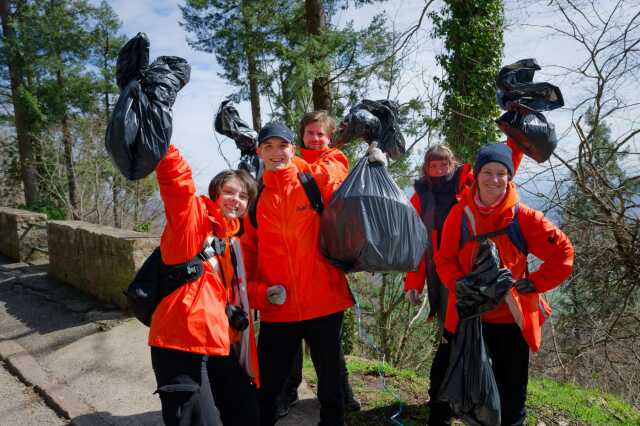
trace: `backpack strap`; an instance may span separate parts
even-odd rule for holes
[[[320,190],[315,179],[311,173],[307,172],[299,172],[297,175],[310,202],[312,207],[319,215],[322,214],[324,207],[322,198]]]
[[[297,175],[299,180],[312,207],[320,216],[324,209],[324,205],[321,193],[316,181],[312,174],[308,172],[299,172]],[[260,196],[264,188],[264,184],[261,184],[258,189],[258,193],[255,200],[249,208],[248,213],[249,219],[254,228],[258,229],[257,214],[257,207]]]
[[[473,240],[477,241],[506,234],[514,246],[522,253],[526,256],[529,253],[527,247],[526,242],[520,228],[518,217],[519,209],[519,203],[515,203],[513,210],[513,217],[509,224],[503,228],[494,231],[479,235],[476,234],[475,220],[469,207],[465,205],[461,224],[460,247],[461,247],[468,241]],[[473,232],[472,234],[468,226],[472,227]]]
[[[264,183],[260,182],[256,196],[256,197],[252,204],[250,205],[248,213],[249,218],[250,222],[255,229],[257,229],[258,225],[257,220],[257,207],[260,196],[264,188]]]

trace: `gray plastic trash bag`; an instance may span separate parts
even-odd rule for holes
[[[378,142],[378,147],[393,159],[397,159],[405,153],[405,141],[400,129],[397,118],[398,112],[398,104],[392,101],[386,100],[373,101],[365,99],[353,107],[345,117],[339,127],[339,131],[335,141],[338,145],[351,142],[353,140],[359,138],[364,140],[368,143],[374,141]]]
[[[118,64],[125,68],[117,69],[118,85],[125,85],[110,117],[105,137],[105,147],[115,165],[128,180],[142,179],[153,171],[166,152],[170,143],[172,132],[172,108],[179,90],[188,83],[190,76],[190,67],[186,60],[177,57],[165,56],[158,57],[152,64],[148,65],[148,41],[143,34],[137,34],[119,53]],[[126,82],[126,78],[134,78]],[[135,70],[138,66],[144,68]]]
[[[491,426],[497,426],[501,424],[501,409],[499,393],[495,378],[491,366],[491,362],[483,339],[481,321],[479,317],[460,321],[458,329],[453,338],[449,363],[444,379],[437,396],[438,400],[449,404],[455,416],[461,418],[466,425]]]
[[[405,195],[389,175],[385,167],[376,163],[370,163],[365,156],[359,161],[333,196],[322,214],[321,223],[321,245],[323,253],[330,262],[346,272],[367,271],[409,271],[416,270],[429,242],[424,225]]]

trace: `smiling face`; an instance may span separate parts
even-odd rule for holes
[[[482,166],[477,177],[479,196],[482,203],[488,206],[494,204],[506,191],[509,180],[508,170],[502,163],[494,162],[490,162]]]
[[[314,121],[305,126],[302,137],[304,146],[305,148],[313,150],[324,150],[328,148],[330,141],[330,135],[324,123],[320,121]]]
[[[264,141],[258,146],[257,151],[259,158],[263,160],[266,171],[272,171],[282,169],[289,167],[292,159],[295,153],[295,149],[293,145],[280,138],[272,137]]]
[[[249,195],[243,182],[239,179],[235,177],[229,177],[223,184],[219,194],[215,201],[218,206],[225,217],[230,219],[241,217],[246,211],[249,199]]]

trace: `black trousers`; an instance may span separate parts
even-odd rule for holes
[[[444,380],[447,369],[449,365],[450,353],[451,345],[453,334],[444,330],[430,369],[430,383],[428,391],[430,398],[429,406],[430,410],[428,422],[428,426],[447,425],[451,424],[452,411],[448,403],[437,402],[437,394]]]
[[[295,356],[290,373],[285,383],[282,395],[287,396],[291,396],[295,395],[302,381],[303,355],[302,345],[301,344]],[[345,389],[348,384],[348,371],[346,367],[346,363],[341,344],[340,347],[340,370],[343,389]]]
[[[215,404],[220,413],[220,417],[224,426],[252,426],[260,424],[256,391],[248,376],[237,360],[236,356],[232,353],[228,356],[209,356],[207,363],[208,377]],[[179,385],[184,386],[188,382],[200,385],[201,379],[201,369],[203,356],[199,354],[155,347],[151,347],[151,356],[153,369],[157,380],[158,388],[169,385]],[[194,403],[192,396],[189,392],[167,392],[159,391],[162,407],[162,413],[165,426],[204,426],[201,414],[201,407]]]
[[[502,425],[522,425],[526,418],[525,404],[527,393],[529,358],[529,347],[522,335],[520,328],[515,324],[492,324],[482,322],[483,337],[492,361],[492,367],[500,394],[501,412]]]
[[[343,393],[340,376],[340,340],[343,312],[330,315],[298,322],[261,322],[258,343],[258,350],[261,378],[261,385],[258,395],[260,410],[260,425],[265,426],[273,426],[275,422],[276,400],[282,390],[289,375],[297,352],[303,339],[307,341],[318,379],[318,399],[320,403],[320,426],[344,426],[344,410]]]

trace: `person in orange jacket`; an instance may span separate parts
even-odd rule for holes
[[[333,174],[344,175],[348,170],[348,160],[346,156],[341,150],[330,147],[331,138],[336,129],[336,124],[333,118],[324,110],[305,113],[301,120],[298,131],[298,138],[302,143],[299,149],[301,157],[310,164],[321,163],[337,168],[338,172]],[[294,405],[298,400],[297,390],[302,380],[303,353],[300,345],[292,366],[291,372],[285,383],[284,388],[277,400],[276,417],[281,418],[288,414],[290,406]],[[340,354],[341,358],[340,363],[345,411],[357,411],[361,408],[360,403],[354,395],[348,379],[348,373],[342,350]]]
[[[152,316],[148,341],[151,348],[151,358],[162,406],[163,419],[166,425],[205,424],[212,414],[206,401],[199,405],[200,397],[207,398],[207,379],[222,420],[225,425],[257,425],[259,413],[254,383],[259,377],[250,377],[240,364],[232,344],[239,340],[240,332],[230,326],[226,309],[235,299],[233,285],[236,278],[235,264],[231,251],[231,240],[240,228],[239,218],[245,213],[248,204],[256,195],[257,189],[254,180],[244,171],[226,171],[215,177],[210,184],[209,197],[196,195],[191,169],[174,146],[170,145],[165,157],[157,165],[156,174],[166,215],[166,224],[162,234],[160,246],[162,261],[165,265],[182,264],[202,255],[203,273],[197,278],[182,285],[160,301]],[[212,239],[217,242],[214,256],[204,256],[203,246],[211,247]]]
[[[312,207],[298,176],[299,171],[311,173],[318,187],[325,205],[348,173],[335,156],[309,164],[304,159],[295,157],[294,135],[284,124],[268,123],[259,132],[257,153],[264,163],[263,186],[256,205],[257,228],[245,218],[245,232],[242,237],[243,249],[246,260],[251,304],[261,312],[258,354],[261,371],[261,387],[259,393],[261,425],[275,425],[276,399],[282,390],[302,340],[307,341],[318,378],[318,397],[321,406],[320,415],[322,425],[344,425],[344,405],[340,375],[340,338],[343,312],[354,304],[344,273],[329,263],[320,253],[320,216]]]
[[[550,310],[541,294],[561,284],[571,274],[573,262],[573,248],[567,236],[539,212],[521,203],[512,179],[515,169],[510,148],[504,144],[490,144],[481,148],[474,164],[475,182],[451,210],[444,224],[440,248],[435,255],[437,273],[449,292],[444,327],[447,332],[455,334],[458,323],[456,288],[457,282],[464,278],[482,279],[474,265],[481,241],[487,238],[494,242],[499,253],[501,273],[509,273],[514,284],[497,307],[481,316],[482,330],[500,395],[502,425],[521,425],[524,421],[528,373],[529,351],[538,351],[541,343],[541,327]],[[527,253],[531,253],[543,262],[538,269],[530,274],[527,268]],[[507,230],[510,224],[517,224],[522,241],[518,242]]]
[[[444,321],[447,303],[447,292],[436,271],[434,255],[440,248],[443,225],[452,207],[462,198],[462,194],[474,184],[474,177],[471,165],[467,163],[458,164],[453,153],[447,146],[438,144],[429,148],[425,154],[422,166],[422,177],[414,183],[415,192],[411,199],[412,204],[421,218],[431,238],[431,244],[422,258],[417,271],[406,273],[404,287],[408,301],[415,305],[421,304],[423,291],[426,283],[428,291],[428,299],[430,306],[429,319],[437,317],[442,333],[430,370],[429,403],[430,408],[428,425],[448,424],[451,417],[451,410],[448,405],[437,401],[436,395],[445,375],[449,362],[451,334],[442,328]],[[507,143],[513,150],[512,160],[516,170],[523,157],[523,152],[508,138]]]

